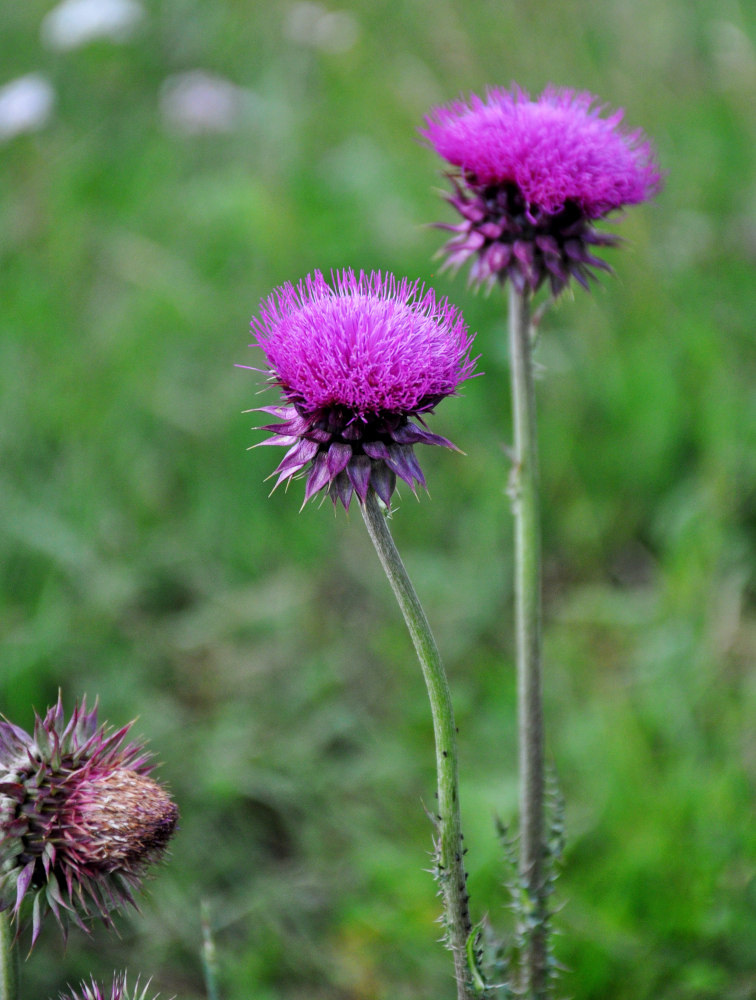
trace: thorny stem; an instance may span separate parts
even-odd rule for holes
[[[514,435],[513,465],[510,492],[515,523],[515,619],[517,659],[520,817],[519,879],[526,896],[525,913],[521,914],[520,936],[524,943],[520,987],[522,995],[530,1000],[545,1000],[548,988],[547,947],[547,905],[544,878],[544,745],[541,676],[541,549],[539,519],[539,483],[531,336],[530,295],[517,291],[509,284],[509,326]]]
[[[448,944],[454,958],[458,1000],[478,1000],[467,958],[467,941],[472,929],[469,913],[464,865],[458,785],[456,730],[449,687],[437,647],[425,614],[397,550],[384,515],[372,488],[361,508],[368,531],[395,595],[410,633],[422,670],[430,700],[434,728],[438,785],[438,812],[436,816],[438,877],[441,888]]]
[[[18,1000],[18,958],[13,946],[13,936],[8,912],[4,911],[0,913],[0,1000]]]

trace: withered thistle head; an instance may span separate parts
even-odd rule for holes
[[[65,934],[71,922],[86,930],[86,920],[97,916],[110,927],[112,912],[128,903],[135,905],[133,891],[139,887],[148,867],[162,856],[177,823],[178,809],[163,787],[148,776],[154,766],[142,743],[125,741],[131,724],[116,731],[97,722],[97,707],[88,713],[84,699],[66,722],[60,697],[43,718],[36,715],[33,736],[7,721],[0,720],[0,910],[11,909],[19,926],[27,907],[31,907],[32,945],[36,941],[45,912],[51,911]]]
[[[622,127],[622,109],[603,117],[604,108],[592,94],[549,87],[534,101],[520,87],[489,89],[484,100],[475,95],[432,110],[420,135],[452,167],[449,175],[454,191],[446,197],[463,218],[459,225],[438,224],[455,234],[443,249],[445,266],[456,270],[471,258],[470,283],[488,285],[509,280],[519,292],[535,291],[547,279],[555,296],[573,277],[586,288],[595,268],[610,270],[607,264],[591,252],[593,247],[615,245],[619,238],[596,229],[595,222],[624,206],[646,201],[661,189],[662,178],[651,143],[640,130],[630,131]]]
[[[59,1000],[148,1000],[149,980],[141,991],[138,979],[133,989],[128,989],[126,973],[123,973],[115,976],[109,992],[103,988],[92,978],[90,983],[82,982],[78,990],[70,990],[67,994],[59,994]],[[158,1000],[157,995],[151,1000]]]

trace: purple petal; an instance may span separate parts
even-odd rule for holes
[[[385,460],[388,456],[388,449],[386,443],[379,441],[365,441],[362,446],[364,451],[371,459],[380,460]],[[392,435],[396,440],[396,431]]]
[[[259,442],[253,447],[276,446],[290,447],[295,444],[301,439],[297,436],[291,435],[282,435],[278,434]],[[261,430],[266,428],[257,428]]]
[[[347,465],[346,470],[348,476],[360,501],[364,503],[366,499],[370,483],[371,469],[371,460],[365,455],[354,456]]]
[[[468,235],[460,249],[465,251],[469,254],[478,250],[485,244],[485,238],[481,231],[473,230]]]
[[[299,439],[295,445],[284,457],[274,472],[281,473],[290,470],[294,472],[304,467],[318,452],[319,446],[316,442]]]
[[[417,480],[421,485],[425,485],[423,473],[415,457],[411,446],[393,445],[389,447],[389,457],[386,464],[414,490],[414,484]]]
[[[328,469],[328,461],[326,452],[319,452],[316,456],[310,473],[306,485],[304,502],[306,503],[312,496],[326,485],[331,479]]]
[[[373,463],[371,471],[370,483],[375,492],[388,508],[391,504],[391,499],[396,486],[396,474],[382,461]]]
[[[552,235],[541,235],[536,236],[535,243],[548,262],[548,258],[561,258],[561,251],[557,240]]]
[[[14,908],[14,912],[18,912],[24,897],[32,880],[35,866],[35,862],[31,861],[24,867],[18,877],[16,887],[16,900]]]
[[[553,277],[563,284],[567,283],[568,277],[568,271],[563,265],[561,258],[544,257],[544,265]]]
[[[398,428],[393,432],[392,437],[397,444],[406,445],[412,445],[418,443],[422,443],[430,445],[440,445],[458,451],[457,447],[450,441],[443,437],[432,433],[424,428],[408,422],[408,423]]]
[[[511,244],[503,243],[495,243],[487,250],[487,263],[492,272],[499,272],[504,270],[510,263],[512,256],[512,248]]]
[[[449,194],[445,194],[444,196],[465,219],[475,224],[482,222],[486,214],[485,210],[475,201],[465,199]]]
[[[338,442],[334,442],[330,447],[327,454],[327,465],[329,476],[332,479],[344,470],[352,456],[352,447],[348,444]]]
[[[571,268],[571,273],[579,283],[585,290],[590,291],[590,284],[588,278],[589,272],[582,268],[578,267]]]
[[[330,484],[329,491],[335,506],[339,500],[347,511],[349,509],[351,498],[353,494],[353,487],[346,472],[341,472]]]
[[[295,407],[282,405],[274,405],[270,406],[257,407],[254,412],[260,412],[267,413],[281,420],[289,420],[297,416],[297,411]]]
[[[529,270],[532,268],[534,259],[534,250],[531,242],[522,239],[516,241],[513,245],[513,252],[516,259]]]

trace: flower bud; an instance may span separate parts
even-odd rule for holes
[[[11,909],[17,922],[30,902],[32,914],[32,945],[36,941],[45,912],[51,911],[65,933],[70,922],[87,930],[85,921],[97,916],[111,926],[111,912],[127,903],[135,905],[132,892],[138,888],[148,867],[161,858],[177,823],[178,809],[163,787],[147,775],[152,770],[151,757],[140,743],[125,743],[130,725],[116,731],[97,725],[97,708],[88,713],[83,700],[66,724],[60,700],[43,718],[36,716],[33,736],[6,721],[0,721],[0,910]]]

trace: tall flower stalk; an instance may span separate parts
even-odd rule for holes
[[[661,189],[661,176],[651,144],[641,132],[622,129],[622,110],[603,117],[604,109],[592,95],[549,87],[534,101],[520,88],[489,90],[484,100],[476,95],[433,110],[420,134],[449,163],[452,192],[446,197],[462,218],[457,224],[438,224],[454,234],[444,248],[445,266],[455,271],[470,261],[470,284],[488,287],[509,283],[509,341],[514,440],[509,490],[515,524],[515,619],[518,701],[518,745],[520,796],[520,832],[516,904],[520,955],[517,989],[529,1000],[543,1000],[551,994],[554,966],[549,944],[551,873],[545,818],[544,736],[541,652],[541,553],[536,415],[532,353],[531,307],[534,294],[546,283],[555,298],[573,278],[587,289],[597,269],[611,271],[608,263],[593,254],[593,248],[615,246],[619,238],[596,229],[595,223],[623,206],[643,202]]]
[[[442,399],[456,392],[461,382],[473,374],[474,362],[469,355],[472,339],[458,310],[419,284],[376,273],[336,272],[330,285],[318,271],[296,287],[286,284],[261,304],[260,315],[252,321],[253,333],[267,360],[269,378],[280,390],[285,405],[261,408],[279,421],[264,427],[273,436],[262,443],[281,445],[289,449],[275,471],[278,484],[299,475],[306,478],[305,502],[321,490],[347,509],[356,495],[368,532],[403,614],[422,669],[430,700],[435,740],[438,806],[434,817],[435,873],[442,897],[445,940],[453,955],[459,1000],[476,998],[475,967],[467,958],[472,933],[463,857],[455,723],[449,686],[431,629],[389,531],[386,518],[399,477],[413,490],[425,481],[413,449],[419,443],[454,447],[449,441],[426,430],[424,419]]]
[[[454,957],[455,972],[460,1000],[475,996],[472,978],[473,970],[468,962],[467,945],[472,929],[466,887],[458,785],[458,760],[455,722],[449,686],[435,640],[424,612],[395,545],[386,520],[375,493],[371,491],[360,508],[369,534],[403,615],[419,660],[429,696],[433,720],[436,752],[438,811],[434,818],[437,836],[435,847],[436,873],[443,899],[447,940]]]
[[[545,793],[541,647],[541,550],[539,505],[539,478],[530,314],[531,296],[528,291],[519,292],[510,284],[509,295],[509,335],[514,441],[509,491],[515,523],[515,624],[517,668],[520,831],[519,882],[527,901],[525,912],[521,912],[519,934],[524,943],[524,984],[534,998],[545,996],[548,966],[547,938],[548,920],[545,872],[544,802]]]

